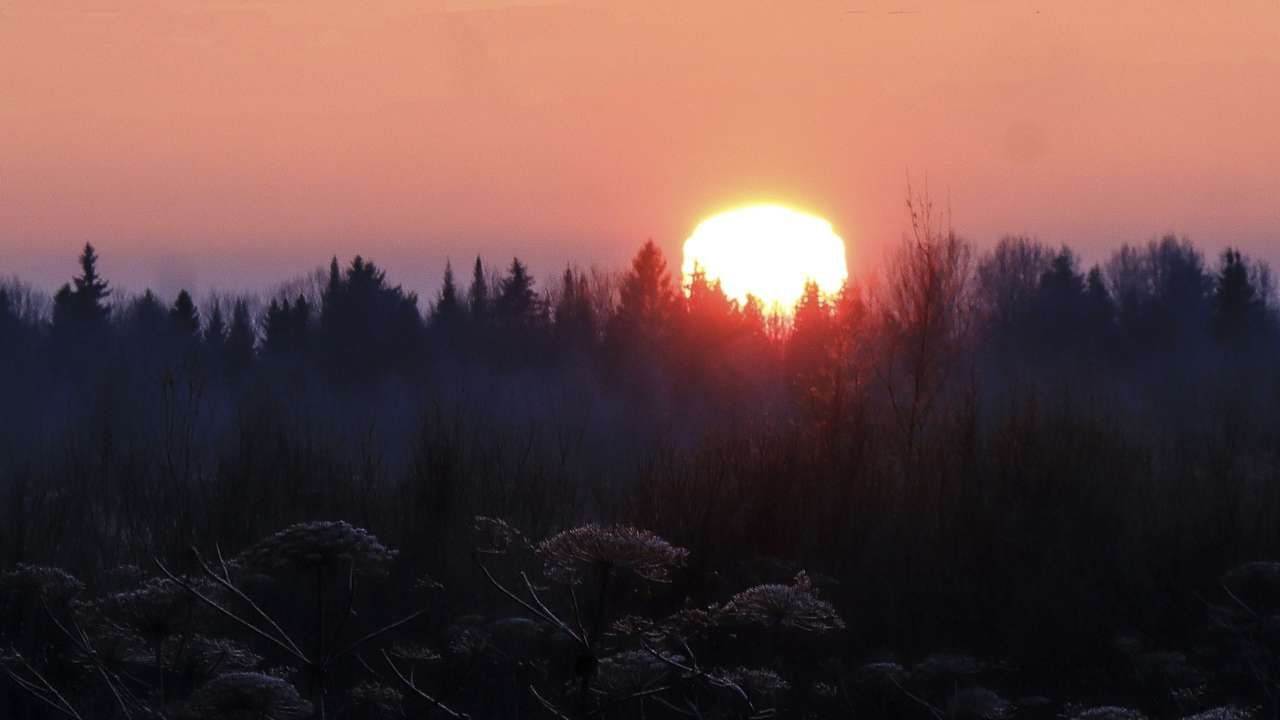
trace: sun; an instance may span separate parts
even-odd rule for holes
[[[827,221],[819,217],[777,204],[756,204],[730,209],[703,220],[683,244],[682,274],[686,288],[696,269],[704,273],[709,281],[719,281],[726,295],[744,304],[749,294],[761,300],[767,310],[789,315],[802,295],[807,282],[813,280],[824,294],[838,293],[848,276],[844,242]]]

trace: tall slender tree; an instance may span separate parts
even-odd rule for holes
[[[94,333],[104,325],[110,311],[107,299],[111,293],[108,282],[99,275],[97,268],[98,256],[92,244],[87,243],[79,258],[81,274],[74,277],[71,283],[63,285],[55,296],[53,321],[55,334]]]
[[[507,326],[529,326],[535,323],[539,313],[538,300],[534,288],[534,282],[525,265],[517,258],[513,258],[507,274],[501,282],[494,304],[494,315],[497,321]]]
[[[441,289],[431,310],[430,323],[433,328],[450,329],[456,327],[462,318],[464,310],[452,269],[451,263],[447,260]]]
[[[253,360],[256,338],[247,301],[239,297],[233,304],[230,324],[227,333],[225,357],[227,371],[233,375],[239,375],[248,369]]]
[[[473,322],[482,323],[488,319],[490,302],[488,283],[481,259],[478,255],[474,264],[471,284],[468,290],[468,309]]]
[[[596,315],[592,302],[590,282],[585,273],[566,267],[562,277],[559,296],[555,302],[552,319],[559,344],[563,347],[581,347],[589,345],[595,340],[596,330]]]
[[[188,338],[197,337],[200,329],[200,321],[198,311],[189,293],[185,290],[181,290],[169,312],[169,325],[172,332],[179,337]]]
[[[1228,247],[1220,257],[1218,270],[1214,278],[1213,301],[1213,327],[1216,337],[1223,341],[1232,341],[1261,333],[1266,317],[1265,301],[1255,284],[1251,271],[1249,259],[1235,249]]]
[[[619,302],[617,310],[609,325],[608,334],[611,344],[617,347],[641,348],[646,347],[653,349],[660,343],[677,307],[677,298],[663,253],[652,240],[648,240],[633,258],[630,270],[623,278],[619,292]]]

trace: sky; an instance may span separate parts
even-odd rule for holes
[[[808,0],[0,0],[0,269],[50,290],[73,274],[80,245],[95,242],[105,275],[122,288],[262,290],[339,257],[361,253],[388,268],[391,280],[426,293],[437,287],[444,261],[467,266],[477,253],[498,264],[518,255],[546,278],[570,263],[620,268],[647,237],[662,245],[678,269],[680,244],[700,220],[719,209],[758,199],[788,203],[826,217],[846,240],[854,274],[874,268],[904,232],[907,178],[950,210],[955,229],[984,248],[1008,232],[1074,245],[1091,262],[1118,245],[1176,231],[1215,254],[1228,243],[1280,266],[1280,0],[1229,2]]]

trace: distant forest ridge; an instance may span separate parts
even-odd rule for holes
[[[266,297],[212,293],[200,304],[185,289],[169,300],[150,291],[121,297],[98,272],[98,249],[87,243],[78,259],[80,271],[50,299],[15,275],[0,280],[0,328],[13,335],[0,337],[70,341],[73,337],[107,331],[188,339],[223,359],[242,362],[254,355],[301,349],[308,335],[340,343],[334,333],[350,331],[352,341],[377,340],[362,350],[372,353],[389,341],[405,352],[435,336],[502,328],[603,342],[638,321],[656,326],[697,320],[734,328],[731,332],[785,342],[791,334],[791,317],[775,317],[755,297],[742,304],[725,296],[718,283],[698,274],[682,286],[655,244],[648,241],[623,273],[567,266],[558,282],[540,287],[519,257],[497,269],[476,257],[463,288],[451,264],[445,266],[441,290],[424,303],[417,295],[387,281],[385,269],[358,255],[344,265],[335,256],[327,269],[282,283]],[[949,232],[946,236],[906,240],[881,274],[847,284],[840,292],[829,296],[810,286],[793,311],[798,324],[878,307],[890,312],[894,280],[902,281],[913,253],[922,261],[943,263],[915,281],[955,284],[937,288],[955,308],[982,320],[990,329],[1012,331],[1050,322],[1078,342],[1091,330],[1117,332],[1139,342],[1167,341],[1204,333],[1221,342],[1259,339],[1277,331],[1276,283],[1269,265],[1229,247],[1210,261],[1188,240],[1169,235],[1145,244],[1120,246],[1105,262],[1084,269],[1071,247],[1053,248],[1024,236],[1005,236],[989,251],[981,254]]]

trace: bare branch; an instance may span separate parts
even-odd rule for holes
[[[287,643],[261,629],[251,622],[241,617],[179,578],[156,558],[155,563],[168,578],[177,583],[194,596],[213,609],[252,633],[271,643],[307,666],[311,666],[313,662],[309,658],[294,647],[291,641]],[[213,578],[220,583],[222,582],[206,565],[206,569]],[[243,598],[243,593],[236,593]]]
[[[384,650],[382,654],[387,664],[405,688],[422,699],[426,700],[445,713],[450,717],[460,720],[470,720],[470,716],[454,710],[421,689],[397,667],[392,659]]]
[[[399,620],[385,626],[368,634],[326,659],[323,664],[327,665],[329,661],[340,657],[356,650],[365,643],[374,639],[419,617],[428,611],[424,608],[414,612],[407,616]]]

